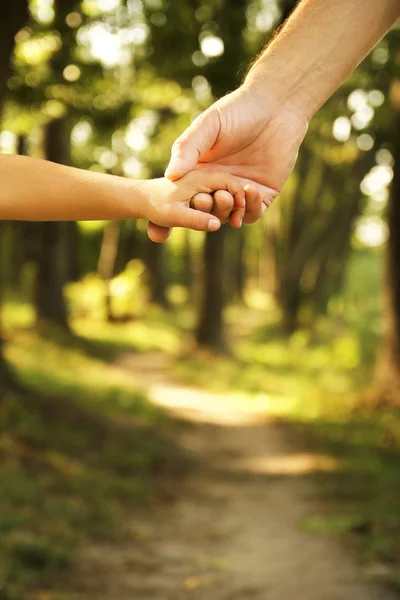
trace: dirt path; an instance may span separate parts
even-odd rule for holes
[[[123,545],[103,544],[84,549],[74,600],[179,600],[188,598],[211,600],[394,600],[394,596],[369,581],[350,550],[340,545],[336,539],[304,532],[300,527],[302,520],[318,511],[315,489],[306,474],[316,469],[332,468],[331,459],[298,451],[277,426],[265,420],[265,407],[244,398],[220,397],[180,386],[169,379],[166,358],[159,356],[132,356],[121,358],[121,366],[132,371],[147,389],[154,402],[164,406],[174,415],[192,422],[191,426],[184,429],[177,442],[197,455],[201,466],[189,476],[176,502],[158,507],[148,515],[135,518],[129,526],[138,536]]]

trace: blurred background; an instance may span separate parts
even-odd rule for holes
[[[307,444],[337,458],[338,468],[320,481],[321,492],[331,509],[311,525],[327,532],[357,533],[367,561],[381,565],[392,581],[399,577],[400,554],[400,31],[395,27],[313,119],[294,172],[281,195],[259,223],[235,231],[226,226],[213,235],[175,229],[165,246],[148,241],[145,222],[41,223],[0,223],[1,331],[0,362],[0,599],[14,600],[25,596],[54,572],[73,564],[81,536],[108,536],[128,504],[143,502],[163,478],[176,477],[185,452],[160,433],[174,428],[173,419],[153,403],[133,361],[128,368],[120,356],[147,357],[145,369],[166,360],[170,376],[210,394],[241,395],[292,431],[301,432]],[[0,152],[33,156],[96,171],[138,178],[162,177],[174,139],[214,100],[239,85],[251,60],[294,8],[293,0],[13,0],[0,6]],[[32,598],[70,598],[49,593]]]

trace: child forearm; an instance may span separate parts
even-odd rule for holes
[[[144,218],[161,227],[185,227],[201,231],[216,231],[221,225],[220,221],[212,215],[191,208],[191,203],[197,194],[206,194],[212,200],[211,194],[219,190],[229,192],[241,223],[245,208],[245,191],[237,180],[227,173],[191,172],[178,182],[171,182],[165,178],[143,181],[86,171],[32,158],[4,154],[0,159],[0,220],[51,221],[94,220],[120,220]]]
[[[43,221],[136,219],[143,216],[142,203],[141,182],[114,176],[64,166],[42,160],[12,155],[0,155],[0,220],[20,220]]]

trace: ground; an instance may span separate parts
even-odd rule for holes
[[[313,533],[301,526],[306,519],[318,513],[320,500],[311,475],[315,472],[334,469],[333,458],[304,451],[300,442],[267,416],[264,405],[239,396],[218,395],[182,386],[172,378],[168,360],[164,355],[151,353],[146,355],[125,354],[118,359],[119,366],[136,377],[147,390],[152,401],[162,406],[183,423],[177,430],[175,442],[194,457],[193,469],[177,491],[176,500],[152,505],[150,511],[142,510],[131,516],[125,525],[126,535],[123,540],[82,544],[78,564],[68,576],[71,595],[62,596],[76,600],[177,600],[188,598],[214,600],[286,600],[293,598],[305,600],[393,600],[399,596],[380,586],[357,558],[351,539]]]

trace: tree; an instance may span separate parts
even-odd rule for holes
[[[212,235],[206,235],[203,253],[203,261],[204,267],[200,308],[198,324],[196,332],[196,341],[199,346],[209,348],[218,351],[222,351],[226,350],[226,342],[224,332],[222,316],[225,304],[224,267],[224,255],[225,247],[226,227],[224,227]]]
[[[252,42],[248,43],[246,32],[248,25],[246,11],[249,3],[245,0],[226,0],[217,6],[213,5],[210,9],[212,15],[212,25],[210,33],[216,32],[221,38],[224,44],[224,54],[218,59],[210,59],[202,68],[202,72],[210,84],[214,97],[219,97],[236,88],[242,78],[253,53],[257,49]],[[225,276],[226,270],[224,260],[225,231],[223,230],[217,234],[207,234],[204,253],[203,288],[196,338],[198,345],[220,350],[225,346],[223,326],[224,291],[227,282]],[[281,4],[280,24],[284,22],[296,4],[295,0],[287,0]],[[239,270],[237,275],[241,278],[243,261],[239,260],[238,264]],[[206,34],[209,25],[207,21],[203,26],[202,35]],[[259,36],[255,36],[262,45],[265,41]],[[207,18],[211,20],[209,13]]]
[[[15,43],[15,36],[22,27],[27,19],[28,13],[28,0],[13,0],[13,3],[4,2],[0,4],[0,116],[4,105],[7,89],[7,82],[11,72],[11,58]],[[1,314],[0,317],[0,394],[4,388],[12,383],[8,367],[4,358],[2,330],[1,323]],[[0,311],[1,309],[1,286],[0,288]]]
[[[400,397],[400,136],[400,103],[399,92],[400,80],[396,79],[392,86],[392,106],[393,110],[392,147],[394,155],[394,172],[388,211],[389,235],[387,249],[386,293],[385,312],[386,331],[381,352],[378,358],[377,380],[373,400],[382,403],[400,403]]]
[[[199,346],[206,347],[220,351],[225,348],[225,342],[223,328],[224,291],[226,282],[224,264],[225,227],[216,233],[207,234],[204,248],[203,259],[204,265],[202,286],[203,290],[196,333],[196,340]],[[235,88],[240,81],[240,72],[245,66],[249,59],[244,42],[244,31],[246,27],[246,0],[227,0],[216,13],[214,22],[225,45],[225,51],[220,60],[211,60],[204,68],[204,73],[211,86],[214,96],[220,96]]]
[[[348,147],[324,141],[325,156],[321,157],[320,147],[314,143],[315,132],[311,132],[301,151],[294,175],[287,189],[282,195],[271,219],[266,221],[269,232],[269,242],[275,262],[276,290],[277,299],[282,312],[282,323],[285,331],[291,333],[299,326],[303,312],[313,316],[308,322],[303,319],[302,324],[311,324],[317,314],[326,314],[330,297],[340,293],[344,279],[345,267],[351,246],[351,235],[355,218],[359,215],[363,203],[359,185],[363,177],[374,164],[374,153],[366,153],[354,148],[354,142],[350,142]],[[333,154],[330,158],[329,145]],[[332,162],[333,156],[337,163]]]
[[[103,233],[103,236],[99,259],[98,270],[100,276],[104,282],[105,288],[105,310],[107,321],[111,322],[115,321],[115,317],[112,304],[111,281],[115,274],[115,268],[121,231],[121,225],[119,221],[109,221],[105,226]]]
[[[165,249],[160,245],[148,240],[145,257],[145,261],[147,269],[149,287],[150,291],[150,298],[151,302],[164,308],[168,308],[168,302],[166,294],[166,278],[165,255]]]
[[[38,320],[55,323],[68,331],[67,307],[63,292],[64,286],[67,282],[69,273],[68,264],[68,223],[62,222],[55,223],[40,223],[39,228],[37,262],[37,275],[35,283],[35,305]],[[69,164],[69,133],[65,118],[52,120],[46,127],[45,147],[46,157],[50,161],[62,164]]]

